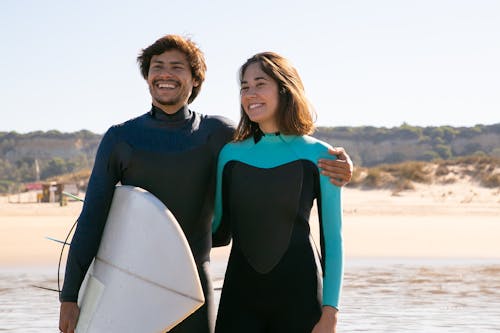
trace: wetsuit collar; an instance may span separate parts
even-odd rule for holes
[[[253,140],[254,138],[254,143],[256,144],[263,139],[268,139],[264,141],[272,141],[274,140],[279,141],[283,141],[287,143],[291,141],[292,141],[295,136],[291,135],[284,135],[279,132],[280,131],[273,133],[264,133],[259,127],[254,133]]]
[[[191,118],[192,114],[187,105],[185,105],[179,109],[179,110],[172,114],[168,114],[159,108],[153,105],[150,111],[150,115],[155,119],[167,122],[173,125],[179,124],[183,124],[187,120]]]

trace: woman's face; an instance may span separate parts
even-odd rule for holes
[[[279,131],[277,120],[279,101],[278,83],[265,73],[261,68],[259,63],[251,63],[246,69],[242,77],[240,94],[241,102],[243,109],[250,119],[252,121],[259,124],[260,129],[265,133],[273,133]]]

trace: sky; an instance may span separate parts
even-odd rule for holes
[[[140,51],[165,34],[179,34],[190,37],[204,52],[208,67],[207,75],[200,94],[190,106],[192,110],[211,115],[223,115],[237,122],[239,118],[239,89],[237,75],[239,66],[254,53],[274,50],[292,61],[303,80],[307,94],[317,113],[316,126],[361,126],[394,127],[405,123],[415,126],[465,126],[500,123],[500,0],[312,0],[306,1],[166,0],[90,0],[86,1],[24,0],[0,0],[0,131],[28,132],[54,130],[69,132],[85,129],[102,134],[111,126],[147,112],[151,105],[151,99],[145,82],[138,69],[136,58]]]

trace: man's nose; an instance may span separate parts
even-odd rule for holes
[[[174,76],[172,70],[168,68],[163,68],[159,73],[160,76],[164,77],[169,78]]]

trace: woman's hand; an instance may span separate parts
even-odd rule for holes
[[[336,327],[338,310],[331,306],[323,306],[322,310],[322,314],[320,319],[313,329],[311,333],[337,333]]]

